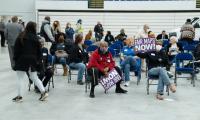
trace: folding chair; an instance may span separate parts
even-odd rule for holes
[[[159,76],[155,75],[148,75],[147,82],[147,88],[146,86],[147,91],[147,95],[149,95],[149,91],[150,85],[158,85],[158,83],[153,83],[154,81],[158,81],[159,80]],[[169,88],[170,87],[166,86],[166,91],[169,97]]]
[[[115,44],[111,44],[109,47],[109,48],[113,48],[115,52],[116,56],[120,56],[121,49],[122,49],[120,44],[114,43]]]
[[[84,43],[86,46],[89,46],[93,44],[91,40],[85,40]]]
[[[111,47],[109,47],[108,50],[112,55],[112,57],[115,57],[116,53],[114,49]]]
[[[90,81],[91,83],[92,77],[96,78],[94,77],[94,73],[93,71],[93,76],[89,76],[87,72],[86,71],[87,75],[86,73],[86,77],[85,82],[86,80],[85,85],[85,92],[86,94],[88,89],[89,91],[91,87],[90,85]],[[106,94],[107,92],[105,89],[104,93]],[[94,68],[90,68],[93,70],[94,72]]]
[[[183,46],[183,48],[184,52],[191,53],[193,53],[195,49],[195,45],[187,45]]]
[[[158,83],[152,83],[159,80],[159,76],[157,75],[149,75],[148,72],[148,67],[147,67],[146,67],[146,71],[147,81],[147,85],[146,89],[147,91],[147,95],[149,95],[149,91],[150,85],[158,85]],[[166,91],[169,97],[169,88],[170,87],[166,86]],[[147,65],[150,64],[147,58],[146,61],[146,66],[149,66]]]
[[[177,73],[188,73],[192,75],[191,85],[192,83],[194,88],[195,86],[195,78],[194,80],[195,75],[194,62],[194,58],[192,54],[188,53],[180,53],[178,54],[177,54],[175,58],[176,61],[175,64],[176,62],[175,67],[175,83],[177,86],[177,78],[187,78],[189,77],[185,77],[177,76]],[[184,66],[186,65],[185,62],[191,62],[192,64],[192,66]]]

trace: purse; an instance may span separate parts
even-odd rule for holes
[[[65,57],[66,59],[68,56],[68,55],[65,51],[61,50],[59,50],[55,52],[56,57],[61,58]]]

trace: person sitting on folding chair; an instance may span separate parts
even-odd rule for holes
[[[78,69],[77,83],[78,85],[82,85],[84,84],[83,81],[83,76],[86,69],[86,65],[85,65],[88,61],[89,57],[88,54],[85,49],[83,42],[83,35],[81,34],[77,34],[75,37],[75,42],[72,47],[70,51],[69,58],[69,67],[73,69]]]
[[[42,56],[42,60],[38,62],[37,71],[38,76],[41,81],[42,81],[44,88],[46,87],[48,82],[49,82],[53,75],[53,69],[51,61],[50,62],[48,57],[53,57],[48,54],[48,49],[44,47],[44,45],[45,39],[41,37],[39,40],[41,44],[41,50]],[[37,87],[36,85],[35,88],[35,92],[38,93],[40,92],[38,88]]]
[[[101,76],[108,75],[108,72],[114,68],[115,68],[117,72],[118,72],[121,77],[122,75],[122,73],[119,67],[115,66],[115,62],[111,54],[108,50],[108,46],[107,42],[103,41],[100,42],[100,47],[96,50],[94,51],[89,60],[88,67],[87,65],[88,72],[88,76],[91,76],[91,86],[90,97],[93,98],[95,97],[94,92],[95,86],[98,85],[98,80]],[[116,83],[116,87],[115,92],[118,93],[127,93],[127,91],[121,88],[120,85],[120,84],[122,80],[120,80],[120,81]]]
[[[170,71],[170,68],[173,63],[175,63],[175,56],[182,51],[183,51],[182,47],[180,43],[177,43],[177,38],[175,36],[171,36],[173,37],[170,37],[170,42],[166,47],[166,52],[167,52],[170,64],[167,68],[168,71]]]
[[[129,86],[130,76],[130,70],[133,70],[133,68],[135,72],[136,70],[135,75],[139,75],[139,73],[141,70],[139,66],[139,64],[137,60],[137,59],[141,59],[139,57],[135,56],[135,51],[133,45],[133,39],[129,38],[124,41],[126,45],[127,46],[124,46],[120,55],[120,64],[121,68],[124,73],[125,82],[124,86],[128,87]]]
[[[67,70],[68,72],[67,65],[67,60],[69,52],[69,48],[68,48],[66,43],[65,42],[65,34],[63,33],[59,33],[58,36],[58,40],[57,44],[56,42],[52,44],[51,49],[50,47],[50,52],[53,57],[53,63],[61,63],[63,67],[63,76],[67,76]]]
[[[142,58],[146,58],[148,62],[147,64],[148,70],[148,76],[158,76],[159,80],[158,81],[157,93],[156,98],[160,100],[162,100],[164,99],[162,95],[163,95],[164,87],[164,85],[168,86],[173,93],[176,92],[176,88],[175,84],[170,83],[170,79],[168,75],[166,70],[164,68],[168,63],[168,58],[165,52],[161,50],[162,48],[162,46],[160,45],[156,45],[156,49],[155,51],[151,51],[143,53],[137,53],[137,57],[138,56]]]

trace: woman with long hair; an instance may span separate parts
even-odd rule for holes
[[[41,54],[40,47],[40,43],[36,34],[36,23],[34,22],[28,22],[28,23],[24,31],[18,37],[15,43],[14,50],[14,58],[13,58],[16,64],[15,65],[14,69],[16,70],[18,81],[18,94],[15,98],[11,99],[15,102],[22,102],[23,88],[23,82],[25,78],[26,72],[28,71],[30,78],[39,89],[41,93],[41,97],[39,99],[40,101],[44,101],[48,96],[48,95],[45,91],[45,89],[40,79],[38,78],[36,70],[37,62],[38,64],[41,59],[42,55]]]

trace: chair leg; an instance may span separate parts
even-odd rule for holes
[[[175,76],[174,83],[177,87],[177,72],[175,70]]]
[[[138,72],[137,81],[137,85],[139,85],[141,78],[141,71]]]
[[[54,80],[52,75],[52,88],[54,88]]]
[[[69,67],[69,74],[68,79],[68,83],[70,83],[71,79],[71,69]]]
[[[169,86],[167,84],[166,89],[167,94],[169,97]]]
[[[195,73],[193,71],[192,78],[193,87],[195,87]]]
[[[146,86],[147,91],[147,95],[149,95],[149,78],[147,78],[147,88]]]
[[[50,85],[51,79],[48,83],[48,93],[50,89]]]
[[[31,83],[29,83],[28,87],[28,91],[30,91],[31,85]]]

